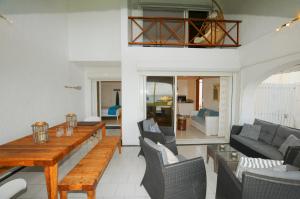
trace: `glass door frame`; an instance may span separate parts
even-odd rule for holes
[[[239,91],[238,89],[239,85],[238,79],[239,81],[238,73],[232,72],[182,72],[150,71],[139,71],[140,77],[140,84],[138,85],[142,85],[140,88],[140,99],[139,101],[141,102],[140,107],[143,108],[139,110],[143,110],[141,115],[140,116],[141,120],[146,118],[147,114],[146,99],[146,77],[149,76],[167,76],[174,77],[174,88],[175,90],[174,95],[175,93],[174,102],[174,110],[175,112],[173,116],[174,122],[174,128],[175,136],[176,138],[177,124],[177,95],[178,97],[177,89],[178,81],[178,76],[208,76],[206,77],[213,76],[222,76],[231,77],[232,79],[232,84],[230,90],[230,98],[231,103],[230,108],[230,116],[229,121],[230,125],[239,121],[238,117],[240,116],[236,113],[239,109],[239,105],[235,106],[233,105],[238,103],[239,101],[239,96],[238,98]],[[225,138],[229,139],[228,137]]]

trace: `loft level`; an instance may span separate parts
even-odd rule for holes
[[[145,17],[129,16],[129,45],[158,46],[167,46],[210,47],[239,47],[240,45],[239,31],[241,20],[208,19],[190,18],[162,17]]]

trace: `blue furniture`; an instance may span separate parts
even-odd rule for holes
[[[204,108],[203,107],[200,111],[196,112],[195,111],[192,117],[191,116],[192,121],[192,125],[204,133],[208,135],[216,135],[218,134],[219,124],[219,112],[210,109]]]

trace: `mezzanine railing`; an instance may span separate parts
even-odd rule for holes
[[[205,19],[182,18],[166,17],[141,17],[129,16],[129,45],[158,46],[167,46],[212,47],[239,47],[240,43],[239,30],[241,21],[237,20],[227,20]]]

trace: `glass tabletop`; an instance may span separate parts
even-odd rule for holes
[[[224,152],[222,151],[226,152],[230,152],[235,151],[237,150],[235,149],[228,144],[214,144],[206,146],[211,150],[213,151]]]
[[[236,151],[230,151],[232,152],[228,151],[227,152],[225,151],[223,152],[218,152],[218,155],[222,157],[226,162],[238,162],[240,158],[242,155],[242,154]]]

